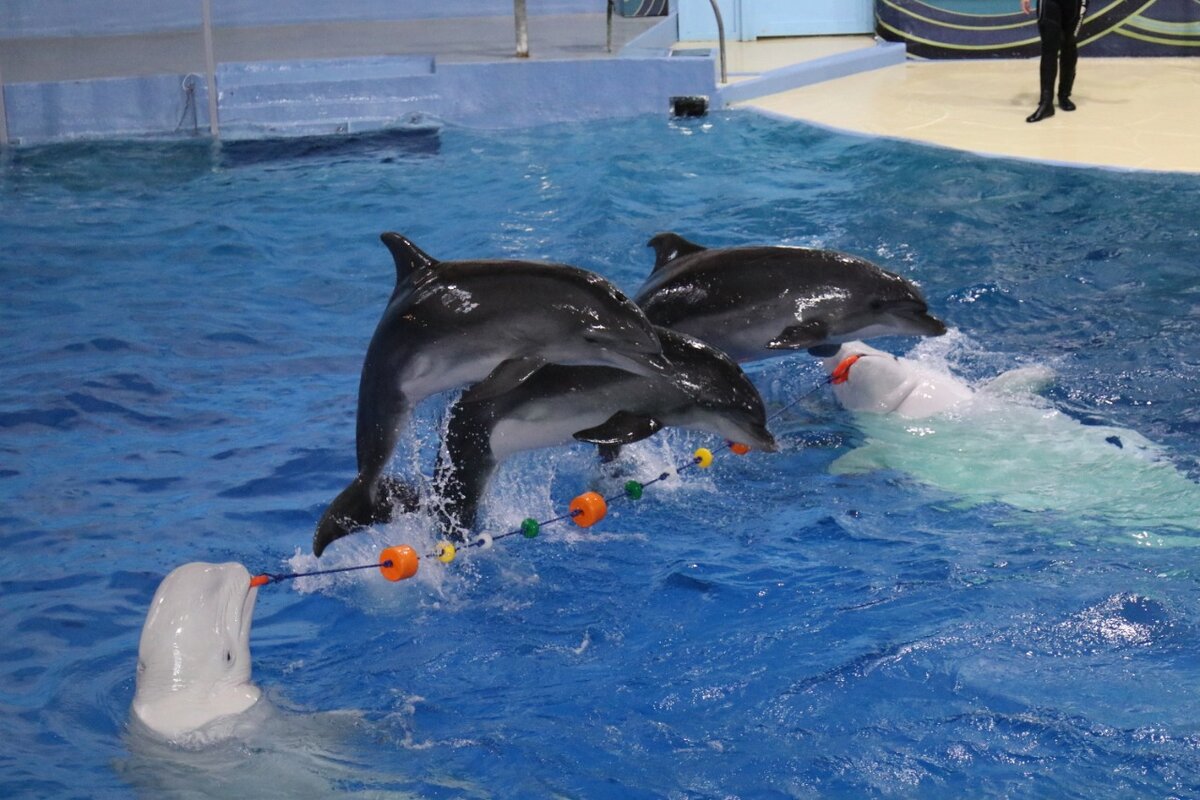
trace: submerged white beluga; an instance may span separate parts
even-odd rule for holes
[[[151,602],[139,644],[135,697],[132,704],[133,716],[158,737],[177,742],[202,741],[220,737],[218,721],[238,715],[256,705],[262,693],[252,682],[249,639],[257,591],[246,568],[238,563],[217,564],[196,562],[179,566],[162,580]]]
[[[1134,431],[1121,427],[1081,423],[1034,394],[1053,380],[1049,368],[1033,366],[1009,371],[975,388],[932,360],[898,357],[857,342],[811,349],[824,360],[838,402],[852,412],[865,441],[830,465],[833,473],[850,474],[882,469],[901,471],[923,483],[954,493],[969,503],[997,501],[1028,511],[1051,511],[1093,520],[1131,532],[1142,543],[1200,544],[1200,485],[1174,466],[1166,449]]]

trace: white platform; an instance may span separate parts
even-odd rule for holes
[[[1038,99],[1037,60],[914,61],[751,100],[741,105],[846,131],[899,138],[988,154],[1054,162],[1136,169],[1200,173],[1200,58],[1103,59],[1082,57],[1073,98],[1079,108],[1033,124],[1024,122]],[[819,39],[773,40],[738,44],[739,73],[827,55],[832,47],[853,47],[854,37],[830,41]]]

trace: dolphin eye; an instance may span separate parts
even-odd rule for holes
[[[227,650],[225,653],[225,660],[230,663],[233,659],[232,654],[232,652]]]
[[[877,298],[870,301],[869,308],[873,311],[877,311],[881,310],[884,306],[883,301]]]

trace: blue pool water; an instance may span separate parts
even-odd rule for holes
[[[805,354],[749,367],[773,412],[804,396],[772,422],[783,452],[722,458],[710,472],[685,474],[614,510],[592,533],[550,527],[533,542],[516,537],[395,586],[371,571],[299,580],[260,590],[252,641],[256,680],[271,700],[255,733],[204,751],[177,751],[140,740],[127,729],[139,630],[162,575],[183,562],[239,560],[253,571],[314,567],[308,548],[317,516],[352,475],[357,370],[394,276],[378,233],[398,229],[437,258],[509,257],[565,261],[598,271],[632,293],[652,265],[646,239],[668,229],[713,246],[776,242],[830,247],[868,257],[919,282],[953,334],[918,351],[974,383],[1016,366],[1049,365],[1058,375],[1045,400],[1077,422],[1133,430],[1160,446],[1178,476],[1200,477],[1200,178],[1027,165],[841,135],[743,113],[690,122],[655,119],[490,134],[451,129],[417,142],[372,140],[345,147],[215,151],[205,144],[91,144],[5,152],[0,170],[0,498],[0,705],[4,721],[0,792],[5,797],[311,796],[532,797],[1188,797],[1200,794],[1200,572],[1196,530],[1130,529],[1099,513],[1039,512],[959,494],[896,468],[842,475],[830,465],[864,443],[864,432],[819,384],[818,364]],[[558,514],[573,495],[678,464],[707,438],[673,431],[630,449],[619,475],[602,474],[586,448],[530,454],[505,466],[484,513],[491,531]],[[417,514],[334,545],[322,564],[370,563],[385,543],[433,544],[430,521]],[[394,468],[430,474],[442,405],[422,406]],[[915,340],[878,342],[902,354]]]

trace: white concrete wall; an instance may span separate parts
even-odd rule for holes
[[[194,28],[200,25],[200,0],[1,0],[0,5],[0,39],[11,38],[111,35]],[[513,0],[212,0],[214,26],[250,26],[342,20],[415,19],[468,16],[497,16],[513,14]],[[530,15],[545,14],[604,13],[607,0],[527,0]]]
[[[761,37],[854,34],[869,33],[874,30],[874,0],[718,0],[727,40],[752,41]],[[679,37],[681,41],[716,40],[717,28],[710,0],[677,0],[679,23]]]

